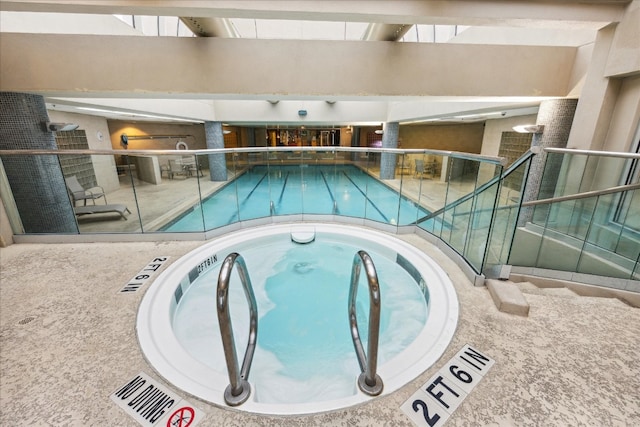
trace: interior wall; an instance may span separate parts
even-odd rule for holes
[[[612,151],[629,152],[634,146],[634,138],[637,130],[640,125],[640,75],[632,77],[629,77],[622,80],[616,104],[611,119],[603,149],[607,151]]]
[[[89,148],[93,150],[109,150],[112,148],[107,121],[104,117],[49,110],[48,114],[51,122],[73,123],[78,124],[80,129],[85,131]],[[118,189],[120,186],[116,169],[114,156],[110,155],[93,155],[92,158],[93,167],[98,185],[104,188],[107,193]]]
[[[530,124],[535,124],[536,122],[537,115],[533,114],[534,115],[519,116],[502,119],[488,120],[485,123],[485,127],[482,141],[482,145],[480,154],[488,156],[498,156],[502,135],[503,132],[512,132],[514,126]]]
[[[111,148],[115,150],[122,150],[123,148],[120,143],[121,134],[126,134],[129,138],[128,149],[137,150],[174,150],[178,141],[182,141],[186,143],[189,149],[207,149],[204,127],[202,124],[181,124],[165,123],[143,122],[134,122],[115,120],[107,120],[108,124]],[[131,138],[137,136],[149,137],[154,136],[175,136],[170,138],[142,139],[137,139]]]
[[[481,154],[484,130],[484,123],[471,123],[469,124],[421,125],[402,125],[399,132],[400,148],[407,149],[432,149]]]

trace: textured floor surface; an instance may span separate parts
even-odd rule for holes
[[[525,295],[531,307],[528,318],[498,312],[486,288],[474,288],[452,261],[419,237],[411,235],[400,237],[423,250],[443,267],[454,283],[460,302],[460,314],[457,332],[447,350],[436,364],[402,389],[362,405],[329,413],[295,417],[269,417],[247,414],[207,404],[165,383],[146,362],[139,348],[135,331],[136,312],[144,293],[154,282],[150,281],[137,293],[121,294],[117,292],[155,256],[168,255],[172,257],[165,267],[203,242],[55,244],[19,244],[0,250],[0,426],[135,426],[140,425],[111,401],[110,396],[117,388],[142,371],[202,409],[207,415],[198,426],[413,426],[399,407],[467,342],[497,361],[493,367],[447,422],[446,426],[640,426],[640,311],[615,300],[578,297],[561,294],[529,293]]]

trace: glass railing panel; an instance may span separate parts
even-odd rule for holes
[[[316,160],[311,163],[304,163],[301,165],[302,189],[304,201],[304,214],[310,214],[331,215],[338,206],[335,189],[336,189],[336,170],[334,166],[326,164],[318,164]]]
[[[265,152],[245,152],[246,157],[242,155],[235,164],[235,169],[237,177],[235,181],[235,188],[237,196],[237,219],[234,217],[231,222],[248,220],[266,217],[271,215],[270,203],[271,199],[271,194],[270,187],[273,182],[272,177],[273,177],[271,164],[269,160],[269,153]]]
[[[504,178],[501,185],[491,232],[488,244],[487,257],[484,265],[501,265],[508,264],[508,259],[514,234],[516,230],[518,217],[522,195],[528,175],[531,159],[530,159],[521,164]]]
[[[341,176],[346,168],[352,169],[356,168],[351,165],[345,165],[342,157],[339,158],[336,151],[318,151],[318,165],[321,169],[323,174],[323,181],[332,202],[328,205],[323,207],[323,212],[338,215],[342,215],[340,205],[342,205],[340,190],[340,182]]]
[[[459,199],[466,195],[471,193],[475,190],[478,179],[479,162],[471,160],[452,157],[450,157],[448,164],[448,180],[449,184],[447,189],[446,202],[447,204]]]
[[[566,176],[562,179],[559,178],[567,174],[570,169],[575,176],[581,177],[584,169],[585,156],[577,156],[561,153],[547,153],[541,155],[546,156],[545,166],[540,183],[537,199],[550,198],[556,196],[560,196],[564,194],[564,186],[567,180]],[[538,225],[544,226],[548,218],[549,214],[550,205],[537,205],[533,211],[531,222]],[[574,168],[569,167],[572,163],[576,164]]]
[[[451,227],[448,233],[443,233],[443,239],[460,254],[464,254],[467,235],[470,230],[469,228],[474,202],[474,198],[470,198],[469,200],[456,206],[452,209],[449,209],[448,215],[445,215],[451,225]]]
[[[202,209],[204,218],[205,230],[211,230],[239,221],[238,199],[236,179],[247,169],[248,161],[248,153],[241,153],[231,152],[223,154],[219,153],[213,155],[207,154],[198,157],[205,170],[204,176],[200,178],[200,182],[202,197]]]
[[[585,243],[580,254],[580,259],[577,267],[576,272],[596,275],[626,279],[632,278],[633,273],[635,266],[635,260],[629,259],[609,251],[589,242]]]
[[[449,157],[446,165],[447,169],[447,182],[446,193],[444,201],[444,206],[454,203],[469,194],[473,193],[476,187],[478,172],[478,162],[471,160],[453,157]],[[461,227],[466,227],[464,218],[456,218],[454,209],[450,209],[444,213],[440,237],[451,244],[463,254],[464,248],[464,243],[460,243],[460,233]],[[466,202],[461,205],[456,205],[456,211],[461,212],[470,211],[472,206],[471,202]],[[464,210],[458,209],[458,206],[464,206]],[[444,224],[449,224],[451,227],[444,227]],[[466,223],[470,220],[467,216]],[[451,243],[456,241],[456,245]]]
[[[356,167],[350,167],[339,171],[337,176],[338,180],[336,189],[339,213],[341,215],[359,218],[365,218],[367,206],[366,191],[366,186],[363,191],[362,182],[371,177],[379,177],[379,164],[373,155],[374,153],[366,152],[368,153],[356,153],[358,161]]]
[[[484,265],[504,265],[509,263],[508,258],[516,229],[519,207],[517,203],[513,203],[508,205],[500,205],[495,214],[494,224],[491,231],[490,239],[488,243],[487,258]]]
[[[613,214],[613,221],[621,225],[620,237],[615,252],[631,259],[636,258],[640,255],[640,190],[634,190],[622,193],[620,197],[619,206]]]
[[[417,187],[415,184],[416,180],[412,177],[415,164],[408,153],[398,154],[398,166],[396,169],[396,181],[399,181],[399,190],[401,202],[399,206],[398,221],[398,225],[405,225],[413,223],[420,217],[424,216],[429,213],[425,209],[421,209],[420,202],[420,186],[421,182],[419,180]]]
[[[556,228],[560,228],[557,221],[564,221],[556,216],[550,214],[544,229],[536,266],[540,268],[552,269],[566,271],[576,271],[583,242],[583,240],[571,236],[565,233],[557,231]],[[574,201],[553,203],[551,212],[555,211],[560,212],[570,212],[574,205]]]
[[[470,215],[468,227],[468,235],[464,253],[463,255],[478,272],[482,271],[485,258],[486,249],[493,224],[494,216],[494,208],[496,205],[496,199],[500,185],[498,181],[483,190],[474,198],[473,210]]]
[[[129,157],[130,163],[136,167],[131,170],[131,177],[142,222],[142,232],[168,231],[191,232],[204,231],[204,226],[202,213],[199,181],[202,169],[197,165],[195,155],[135,155]]]
[[[393,180],[381,180],[380,162],[375,162],[369,166],[369,172],[374,179],[370,179],[363,175],[352,177],[351,182],[356,192],[361,193],[365,208],[365,213],[364,218],[378,222],[389,224],[397,224],[397,220],[399,199],[399,193],[388,191],[388,186],[393,185]],[[379,155],[382,153],[375,153]]]
[[[584,240],[588,231],[590,222],[595,208],[596,198],[591,198],[587,199],[579,199],[550,204],[546,226],[554,231]]]
[[[104,193],[104,195],[95,199],[77,200],[74,205],[72,197],[69,202],[74,207],[79,233],[137,233],[141,232],[140,218],[134,185],[136,178],[136,170],[134,162],[128,162],[128,156],[121,156],[122,164],[116,168],[116,161],[114,155],[68,155],[62,154],[58,156],[63,174],[66,180],[76,178],[84,190],[92,194]],[[66,193],[69,194],[69,186]]]
[[[598,202],[586,239],[587,243],[594,245],[622,257],[632,260],[636,259],[640,250],[640,232],[635,229],[637,210],[638,190],[621,193],[604,195],[597,198]],[[625,211],[625,199],[630,201],[629,208]]]
[[[273,215],[290,215],[303,213],[305,199],[303,178],[303,159],[301,150],[286,150],[278,153],[281,158],[281,163],[279,167],[272,163],[270,178],[270,187],[271,197],[274,204]]]

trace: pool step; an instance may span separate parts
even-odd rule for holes
[[[487,279],[485,283],[491,295],[493,300],[499,311],[503,312],[527,317],[529,312],[529,305],[519,287],[513,282],[507,280]]]
[[[311,227],[297,227],[291,229],[290,236],[292,241],[299,244],[307,244],[313,242],[315,239],[315,228]]]
[[[547,288],[538,287],[534,284],[530,282],[521,282],[516,284],[519,288],[524,294],[540,295],[545,296],[552,296],[568,298],[575,298],[580,296],[573,291],[565,287],[545,287]]]

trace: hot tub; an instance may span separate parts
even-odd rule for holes
[[[430,367],[444,352],[455,332],[458,316],[457,297],[448,276],[431,258],[414,247],[390,235],[370,229],[336,224],[304,223],[272,225],[234,232],[204,245],[176,261],[156,279],[145,295],[138,311],[137,328],[140,345],[147,360],[168,382],[197,397],[224,407],[224,391],[229,383],[216,313],[216,287],[220,265],[229,253],[238,252],[245,260],[258,305],[258,344],[248,380],[252,390],[249,399],[236,409],[267,414],[301,414],[333,410],[372,400],[356,386],[360,371],[350,335],[347,298],[352,261],[357,250],[365,250],[373,259],[380,281],[382,312],[378,362],[378,374],[384,382],[383,395],[398,389]],[[249,312],[240,281],[234,271],[229,288],[229,302],[238,358],[241,363],[248,336]],[[365,279],[358,294],[358,323],[364,342],[367,336],[368,298]]]

